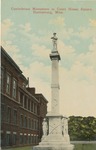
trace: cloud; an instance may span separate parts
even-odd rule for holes
[[[61,59],[60,70],[60,110],[61,114],[68,115],[68,116],[73,114],[74,115],[90,116],[91,115],[96,116],[95,108],[96,106],[96,83],[96,39],[94,36],[93,41],[89,46],[88,52],[85,54],[86,53],[82,53],[78,55],[74,52],[76,52],[74,48],[69,45],[68,46],[66,45],[61,41],[60,40],[60,50],[62,48],[64,51],[59,50],[61,51],[60,52],[61,57],[64,57]],[[70,58],[72,62],[72,58],[73,60],[73,62],[69,70],[65,67],[64,67],[62,63],[64,61],[65,63],[66,59],[64,58],[67,58],[67,62],[68,62],[68,58]],[[59,42],[58,45],[59,47]]]
[[[80,81],[82,82],[77,81],[73,81],[69,79],[68,79],[61,82],[60,95],[60,112],[63,113],[63,114],[68,116],[73,115],[90,116],[91,116],[91,115],[96,117],[96,110],[95,112],[96,106],[96,99],[95,101],[96,95],[96,86],[94,85],[90,85],[85,81]],[[64,77],[63,78],[64,80]]]
[[[18,26],[24,31],[22,32],[27,32],[31,31],[31,25],[28,21],[26,24],[25,22],[25,25],[22,24]]]
[[[76,31],[72,28],[67,28],[67,26],[63,28],[60,27],[59,32],[60,35],[58,36],[62,39],[66,39],[64,40],[68,39],[69,40],[70,39],[75,35]]]
[[[63,41],[59,40],[58,43],[58,51],[60,51],[60,54],[65,57],[70,57],[70,55],[74,55],[75,49],[70,45],[65,45],[65,43]]]
[[[10,19],[7,19],[3,20],[3,21],[1,25],[1,30],[2,36],[4,36],[9,32],[11,31],[13,24],[14,26],[14,21],[13,23]]]
[[[90,46],[89,45],[89,50],[93,52],[96,51],[96,35],[93,39],[93,40]]]
[[[44,44],[48,43],[49,39],[50,41],[50,35],[53,33],[49,34],[51,33],[46,30],[45,31],[43,30],[38,30],[38,33],[34,32],[35,31],[30,30],[30,32],[28,32],[24,30],[23,31],[21,27],[19,30],[19,33],[23,40],[24,38],[26,41],[26,43],[32,44],[30,43],[37,44],[35,43],[40,44]]]
[[[96,72],[95,72],[93,67],[91,66],[85,66],[79,61],[75,62],[75,63],[72,67],[70,71],[70,72],[71,79],[75,80],[74,79],[78,81],[83,81],[84,80],[88,82],[90,83],[88,84],[96,84],[94,81],[96,81]]]
[[[85,28],[87,27],[80,27],[77,33],[75,33],[76,36],[81,38],[84,39],[93,38],[94,37],[96,32],[96,28],[89,27]]]
[[[51,50],[47,48],[43,45],[35,44],[33,44],[32,47],[32,52],[34,57],[36,57],[44,59],[48,58],[49,54]]]
[[[60,74],[59,72],[60,80],[60,112],[69,116],[69,115],[73,114],[74,115],[81,115],[86,116],[91,115],[96,116],[95,108],[96,106],[96,86],[96,73],[93,68],[88,66],[89,67],[84,66],[83,64],[79,62],[75,62],[75,63],[70,70],[68,70],[62,66],[60,66]]]
[[[59,16],[59,17],[53,19],[49,21],[49,24],[54,25],[60,26],[64,26],[65,24],[64,17]]]
[[[95,33],[96,35],[96,28],[93,27],[96,27],[96,19],[89,19],[88,27],[81,27],[78,29],[78,33],[75,33],[75,35],[83,39],[85,39],[92,38],[96,36]]]
[[[21,65],[23,57],[20,53],[20,48],[19,50],[18,46],[13,44],[12,41],[6,41],[2,40],[2,46],[12,58],[17,64],[17,65]]]
[[[88,48],[88,52],[86,54],[82,53],[80,55],[79,54],[77,58],[79,62],[80,61],[82,63],[84,64],[82,65],[89,66],[93,67],[96,71],[96,38],[95,36],[92,40],[92,42],[89,46]]]
[[[51,80],[50,82],[51,78],[51,68],[50,66],[46,66],[45,64],[41,62],[36,61],[32,63],[31,63],[29,67],[21,66],[23,72],[26,77],[29,77],[29,83],[30,87],[34,87],[36,88],[36,92],[38,93],[42,93],[46,98],[49,102],[48,106],[49,108],[48,110],[50,110],[50,105],[51,95],[51,87],[50,89],[51,85]]]
[[[89,22],[90,26],[95,27],[96,27],[96,19],[90,19]]]

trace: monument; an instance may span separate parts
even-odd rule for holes
[[[68,132],[68,118],[61,115],[60,116],[59,109],[59,88],[60,90],[59,81],[59,62],[61,59],[57,49],[57,42],[58,38],[56,37],[56,33],[53,33],[53,37],[51,38],[53,43],[53,48],[50,55],[50,58],[52,62],[52,73],[51,90],[51,112],[46,115],[46,119],[45,117],[42,124],[43,134],[41,141],[38,146],[35,146],[34,145],[33,150],[72,150],[74,149],[74,145],[70,144],[70,138]]]

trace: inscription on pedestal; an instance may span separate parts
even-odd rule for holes
[[[56,117],[58,118],[55,117],[54,119],[53,117],[49,119],[49,134],[61,134],[61,118]]]

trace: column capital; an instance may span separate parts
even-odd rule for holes
[[[59,60],[57,61],[61,60],[60,53],[59,55],[58,51],[54,51],[56,52],[52,52],[50,55],[50,59],[53,60]]]

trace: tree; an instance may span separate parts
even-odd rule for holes
[[[96,118],[94,117],[89,116],[89,117],[74,116],[70,116],[69,119],[69,131],[70,139],[73,140],[96,140]]]

